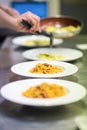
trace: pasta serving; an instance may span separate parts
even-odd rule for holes
[[[29,71],[29,72],[37,74],[53,74],[58,73],[63,71],[63,68],[59,66],[56,66],[45,63],[41,64],[42,63],[38,63],[37,65],[36,63],[36,66],[30,70]]]
[[[80,30],[80,26],[74,27],[76,26],[70,25],[69,26],[61,27],[61,28],[53,26],[48,26],[44,29],[48,32],[59,33],[65,33],[79,31]]]
[[[60,60],[65,58],[65,56],[57,54],[45,53],[40,53],[36,56],[39,58],[46,60]]]
[[[24,92],[22,94],[23,96],[31,98],[53,98],[63,96],[67,93],[67,91],[63,86],[56,84],[49,84],[45,82],[44,83],[40,83],[42,84],[36,86],[32,86]]]
[[[50,42],[49,40],[39,39],[35,39],[31,40],[27,40],[23,43],[28,46],[28,45],[31,46],[47,46],[51,43]]]

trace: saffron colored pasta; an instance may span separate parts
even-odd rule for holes
[[[29,72],[37,74],[53,74],[58,73],[63,71],[63,68],[58,66],[51,65],[46,63],[40,64],[42,63],[38,63],[35,67],[30,70],[29,71]]]
[[[49,84],[45,82],[41,84],[36,86],[32,86],[24,92],[22,94],[23,96],[31,98],[54,98],[62,96],[64,96],[67,92],[65,88],[63,86],[55,84]]]

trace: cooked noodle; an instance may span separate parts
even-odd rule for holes
[[[65,56],[57,54],[45,53],[40,53],[36,55],[38,56],[37,57],[44,60],[60,60],[65,58]]]
[[[29,71],[29,72],[37,74],[53,74],[58,73],[63,71],[63,68],[59,66],[56,66],[45,63],[41,64],[42,63],[38,63],[37,65],[36,63],[36,66],[30,70]]]
[[[23,96],[31,98],[53,98],[63,96],[67,93],[67,91],[63,86],[56,84],[51,83],[53,84],[49,84],[45,82],[41,84],[36,86],[32,86],[24,92],[22,94]]]

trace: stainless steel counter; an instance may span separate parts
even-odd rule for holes
[[[52,107],[42,108],[44,107],[34,107],[21,105],[5,100],[0,94],[0,130],[76,130],[77,128],[76,124],[75,123],[75,118],[80,115],[87,115],[87,96],[80,101],[67,105]],[[12,37],[7,37],[3,44],[1,49],[0,52],[0,88],[4,85],[10,82],[22,79],[26,78],[25,77],[19,76],[15,74],[14,74],[10,71],[10,67],[14,64],[26,61],[26,59],[21,55],[24,50],[26,50],[26,48],[20,47],[17,46],[12,44]],[[87,87],[87,50],[84,50],[83,53],[84,54],[82,58],[79,59],[72,62],[71,63],[76,65],[78,67],[79,71],[75,74],[71,76],[68,76],[60,79],[63,79],[73,81],[82,84],[86,89]],[[73,48],[77,49],[76,48],[76,45],[82,43],[87,43],[87,35],[80,35],[76,37],[65,41],[64,42],[64,43],[60,45],[58,45],[58,47]]]

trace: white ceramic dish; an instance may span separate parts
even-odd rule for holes
[[[32,77],[45,78],[49,78],[62,77],[71,75],[77,72],[78,70],[77,66],[76,66],[72,64],[63,62],[55,61],[31,61],[29,62],[25,62],[19,63],[15,65],[14,65],[11,67],[11,71],[19,75],[23,76]],[[63,68],[63,71],[55,74],[36,74],[29,72],[29,70],[35,67],[37,63],[41,63],[41,64],[45,63],[56,66],[59,66]]]
[[[85,43],[86,44],[83,43],[81,44],[77,44],[76,47],[81,50],[87,50],[87,44]]]
[[[80,84],[69,81],[64,80],[50,79],[27,79],[25,80],[21,80],[10,83],[9,83],[1,88],[1,95],[6,99],[13,102],[20,104],[28,105],[33,106],[47,107],[52,106],[57,106],[69,104],[80,100],[86,95],[86,89],[81,85]],[[47,99],[48,98],[43,99],[29,98],[22,96],[22,94],[21,93],[25,91],[27,89],[33,85],[37,85],[43,83],[43,82],[52,83],[53,83],[64,86],[67,90],[67,94],[63,96],[57,98]]]
[[[44,54],[44,53],[53,54],[60,55],[64,57],[64,58],[58,60],[63,61],[71,61],[81,58],[83,55],[84,54],[80,51],[75,49],[65,48],[36,48],[38,49],[34,49],[28,50],[24,52],[23,51],[23,56],[28,59],[35,60],[45,60],[37,57],[39,56],[36,56],[41,53]]]
[[[23,43],[28,40],[28,41],[39,40],[37,41],[42,40],[50,41],[51,40],[47,37],[42,35],[24,35],[26,36],[22,36],[16,37],[12,39],[12,43],[14,43],[16,45],[26,47],[37,47],[37,45],[32,45],[33,44],[28,45],[30,44],[27,45]],[[54,38],[53,42],[53,46],[59,45],[63,43],[63,40],[62,39],[58,39]],[[39,46],[43,47],[44,46],[49,46],[47,45],[38,45]],[[49,43],[50,43],[50,42],[49,41]]]
[[[81,116],[77,116],[75,119],[75,122],[77,126],[80,130],[87,130],[87,115],[79,115]]]

